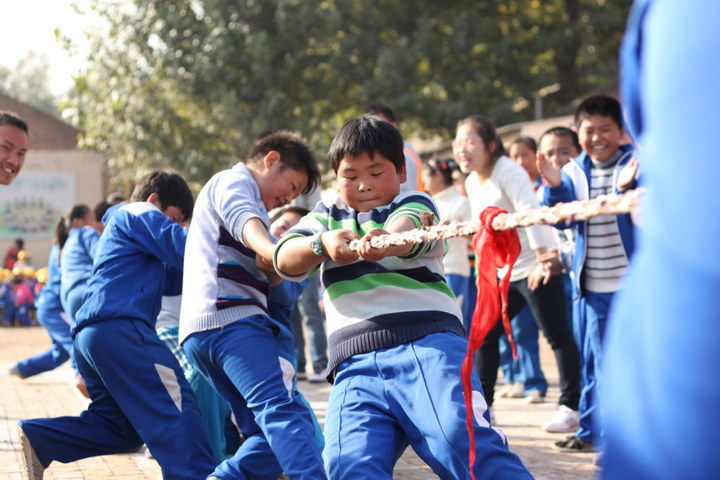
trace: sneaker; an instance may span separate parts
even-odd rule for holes
[[[20,426],[18,426],[18,438],[20,445],[21,455],[24,469],[20,471],[23,475],[24,480],[42,480],[45,468],[41,463],[34,450],[29,440]]]
[[[21,379],[26,378],[20,372],[18,368],[17,364],[12,365],[8,370],[8,374],[12,376],[16,376]]]
[[[298,381],[303,380],[307,380],[308,378],[307,374],[304,372],[297,372],[296,374],[296,378]]]
[[[560,405],[558,409],[549,422],[543,424],[542,429],[551,433],[567,433],[576,431],[579,427],[579,413],[577,410],[573,410],[564,405]]]
[[[564,440],[555,442],[553,448],[559,450],[569,453],[589,452],[593,451],[593,445],[589,442],[584,441],[580,439],[574,435],[570,435]]]
[[[543,403],[545,400],[545,396],[541,391],[537,390],[532,390],[526,397],[526,403],[531,404],[536,404]]]
[[[310,374],[307,378],[307,380],[311,383],[319,383],[326,382],[326,377],[321,373],[316,373],[318,372]]]
[[[512,382],[507,385],[497,393],[497,396],[501,398],[525,398],[525,392],[524,385],[520,382]]]

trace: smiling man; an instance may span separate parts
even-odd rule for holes
[[[5,185],[10,185],[23,166],[28,148],[28,127],[26,122],[14,113],[0,110],[0,184]]]

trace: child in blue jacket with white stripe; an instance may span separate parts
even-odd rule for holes
[[[48,275],[45,284],[40,291],[35,301],[38,321],[48,332],[52,342],[51,348],[43,352],[18,362],[9,369],[9,374],[25,378],[45,372],[56,368],[69,359],[72,352],[72,339],[70,333],[70,321],[63,309],[60,298],[60,281],[59,253],[61,245],[56,242],[51,249],[48,260]],[[58,223],[62,224],[63,220]]]
[[[572,261],[573,281],[574,332],[581,356],[582,387],[579,405],[580,427],[575,434],[555,443],[555,447],[563,451],[577,452],[593,450],[597,439],[592,418],[597,415],[596,389],[601,373],[602,344],[609,311],[613,298],[627,270],[634,245],[633,225],[629,214],[597,216],[588,220],[557,226],[573,229],[576,246]],[[584,151],[560,169],[543,158],[538,160],[538,166],[547,183],[544,187],[543,204],[552,206],[560,202],[593,199],[600,195],[618,193],[637,186],[636,174],[637,168],[632,146],[621,144],[625,135],[620,103],[614,98],[601,95],[586,98],[577,108],[575,118],[580,143]]]
[[[180,294],[182,269],[187,229],[179,225],[192,215],[193,197],[186,182],[176,173],[157,171],[147,176],[136,186],[131,203],[114,210],[107,221],[98,246],[91,277],[73,329],[75,358],[78,370],[85,380],[91,401],[89,408],[78,416],[24,420],[19,423],[19,437],[28,479],[41,479],[45,468],[53,461],[70,462],[86,457],[131,451],[145,443],[161,467],[165,479],[203,479],[213,470],[215,463],[192,391],[175,357],[158,338],[154,329],[163,294]]]
[[[92,273],[92,269],[97,250],[100,234],[96,227],[97,223],[93,210],[83,204],[77,204],[72,207],[64,217],[64,223],[66,239],[62,246],[59,260],[61,277],[60,290],[60,297],[63,309],[70,319],[71,323],[75,321],[75,316],[82,303],[88,282]]]

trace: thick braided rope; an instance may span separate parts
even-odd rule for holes
[[[553,208],[545,206],[531,210],[497,215],[492,223],[492,228],[497,231],[543,224],[552,225],[568,221],[578,221],[601,215],[612,215],[632,213],[639,207],[641,196],[645,189],[639,188],[620,194],[601,195],[593,199],[556,204]],[[478,231],[480,224],[476,221],[451,223],[446,225],[438,225],[375,237],[371,239],[371,245],[376,248],[386,248],[390,246],[412,244],[472,235]],[[350,249],[356,251],[359,247],[359,240],[352,240],[349,245]]]

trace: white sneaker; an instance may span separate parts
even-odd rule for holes
[[[526,399],[526,403],[533,404],[537,404],[542,403],[545,401],[545,397],[540,390],[533,390],[527,395]]]
[[[525,398],[525,392],[524,385],[520,382],[513,382],[508,384],[502,389],[496,395],[501,398]]]
[[[22,379],[26,378],[19,372],[18,366],[17,364],[13,364],[8,370],[8,374],[12,376],[16,376],[21,379]]]
[[[500,398],[504,398],[506,397],[508,392],[513,388],[514,382],[510,382],[505,384],[501,387],[495,389],[494,396]]]
[[[32,446],[29,440],[20,426],[18,426],[18,436],[23,464],[24,470],[20,471],[24,480],[42,480],[45,468],[43,467]]]
[[[561,404],[549,422],[543,424],[542,429],[548,432],[555,433],[568,433],[576,431],[579,427],[579,412]]]

